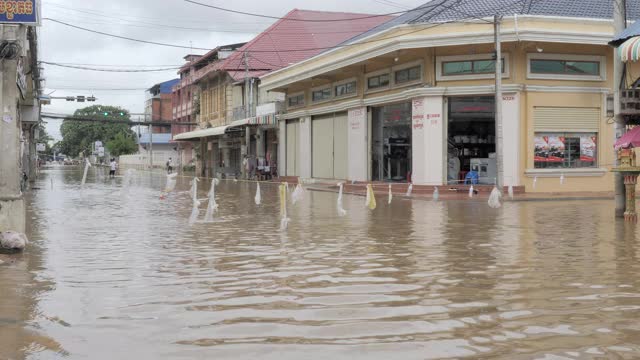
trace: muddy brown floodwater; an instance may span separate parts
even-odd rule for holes
[[[179,179],[177,191],[161,201],[164,176],[138,173],[130,186],[123,186],[123,178],[112,180],[93,169],[84,189],[80,188],[81,172],[60,168],[45,169],[29,200],[29,237],[33,242],[24,254],[0,257],[0,359],[334,359],[640,359],[640,265],[637,227],[612,220],[612,201],[506,203],[502,209],[492,210],[483,202],[438,202],[395,198],[391,205],[379,198],[376,211],[366,211],[362,197],[345,196],[346,217],[336,216],[336,193],[308,192],[302,202],[289,206],[290,226],[286,232],[279,231],[279,209],[276,185],[262,184],[263,205],[254,204],[255,184],[223,182],[216,188],[220,210],[214,223],[187,224],[191,209],[187,178]],[[202,181],[199,197],[205,198],[209,187]]]

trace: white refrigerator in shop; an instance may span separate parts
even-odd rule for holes
[[[470,163],[471,171],[476,171],[478,174],[480,184],[494,184],[496,180],[497,174],[497,163],[495,158],[471,158]]]

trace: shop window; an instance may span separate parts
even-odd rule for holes
[[[542,59],[531,59],[530,68],[532,74],[550,74],[573,75],[579,75],[596,76],[600,75],[600,63],[597,61],[574,61],[564,60]]]
[[[597,166],[597,133],[536,133],[534,141],[534,166],[536,169],[555,168],[589,168]]]
[[[288,99],[288,107],[294,107],[303,106],[304,104],[304,94],[298,94],[300,95],[290,96]]]
[[[332,95],[331,89],[329,88],[325,88],[318,90],[312,91],[312,101],[314,102],[326,100],[330,99]]]
[[[495,73],[495,61],[490,59],[481,59],[479,60],[446,61],[442,62],[442,75],[447,76],[467,75],[484,74],[491,74]],[[503,57],[502,62],[502,71],[504,74],[505,66],[505,60]]]
[[[380,74],[382,75],[372,76],[367,79],[367,88],[372,90],[373,89],[377,89],[381,88],[388,87],[390,82],[390,78],[389,74]]]
[[[353,81],[345,83],[336,85],[334,89],[335,91],[335,96],[337,97],[355,94],[357,90],[356,87],[356,81]]]
[[[419,80],[421,79],[421,66],[416,66],[396,71],[394,75],[396,84],[402,84]]]

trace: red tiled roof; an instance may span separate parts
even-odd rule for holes
[[[363,14],[302,10],[294,9],[285,16],[242,47],[238,49],[220,65],[220,70],[245,70],[244,54],[247,53],[248,61],[250,70],[264,70],[264,73],[279,69],[312,57],[326,50],[326,48],[333,47],[393,18],[389,16],[380,16],[363,19],[368,14]],[[344,20],[346,21],[324,22],[291,21],[286,19],[313,20]],[[304,51],[286,51],[286,50],[304,49]]]

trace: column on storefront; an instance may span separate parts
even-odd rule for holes
[[[517,186],[521,185],[520,180],[520,168],[521,130],[520,107],[520,93],[508,93],[503,95],[502,103],[503,117],[502,115],[503,141],[503,184],[506,186]]]
[[[368,144],[367,140],[368,128],[368,119],[366,106],[348,110],[348,179],[355,181],[368,181]]]
[[[442,185],[445,177],[445,165],[446,161],[445,144],[445,129],[444,124],[445,120],[443,112],[444,107],[443,96],[429,96],[414,99],[412,106],[412,136],[413,140],[412,155],[413,162],[412,171],[412,183],[419,185]]]
[[[278,176],[286,176],[287,172],[287,132],[286,134],[287,126],[287,122],[284,120],[278,122],[279,140],[278,157],[279,161],[278,166]]]
[[[298,157],[300,173],[297,175],[301,178],[312,178],[312,132],[311,134],[312,126],[311,117],[304,117],[300,119],[299,130],[299,139],[298,143],[299,147],[299,159]]]

